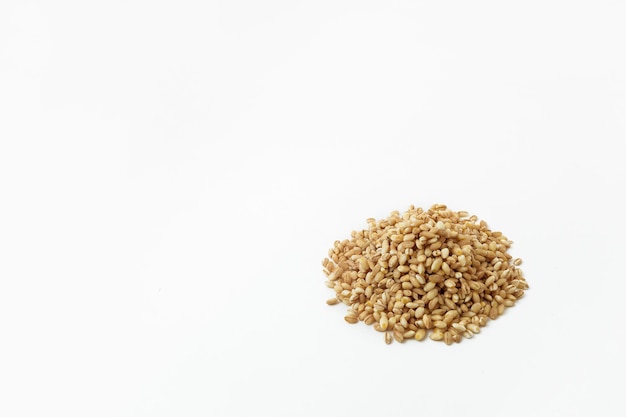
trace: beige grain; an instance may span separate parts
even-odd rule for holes
[[[422,319],[426,329],[432,329],[433,327],[433,323],[430,317],[430,315],[426,314],[425,313]]]
[[[450,211],[445,205],[437,204],[426,210],[412,206],[404,214],[394,210],[385,220],[367,219],[368,228],[352,232],[350,239],[336,240],[322,261],[323,272],[326,277],[325,285],[334,290],[336,296],[326,301],[328,305],[345,304],[348,308],[344,318],[347,323],[354,324],[360,321],[385,334],[385,341],[423,340],[429,333],[432,340],[442,340],[447,344],[458,343],[462,337],[470,338],[491,320],[503,315],[506,308],[514,306],[517,300],[523,297],[528,285],[519,267],[522,262],[520,258],[513,258],[508,252],[512,242],[500,232],[491,231],[485,222],[463,211]]]
[[[431,340],[435,341],[439,341],[443,340],[444,336],[443,332],[439,329],[436,329],[438,330],[432,332],[429,337],[430,337]]]
[[[461,323],[452,323],[452,327],[458,331],[462,333],[466,331],[467,330],[465,326]]]
[[[436,328],[442,329],[446,329],[448,326],[448,324],[446,322],[442,321],[435,321],[434,326]]]
[[[415,337],[416,331],[411,330],[407,330],[409,331],[404,332],[403,337],[405,339],[410,339]]]
[[[414,338],[418,341],[419,341],[423,340],[426,336],[426,330],[424,329],[418,329],[415,333],[415,334]]]
[[[389,322],[386,314],[382,312],[381,317],[379,323],[380,328],[384,331],[389,327]]]
[[[480,328],[478,325],[471,323],[470,323],[466,325],[467,330],[468,330],[475,334],[478,333],[480,333]]]
[[[403,332],[396,330],[393,331],[393,336],[396,341],[400,343],[403,343],[404,341]]]
[[[351,323],[349,324],[354,324],[358,322],[358,318],[356,317],[346,315],[344,318],[346,322]]]

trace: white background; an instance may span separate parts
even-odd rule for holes
[[[392,415],[622,416],[626,341],[624,314],[624,142],[626,135],[626,5],[619,1],[148,1],[5,1],[0,2],[0,416],[373,416]],[[439,202],[476,214],[515,242],[511,253],[524,259],[523,269],[531,288],[524,299],[473,339],[450,347],[430,341],[385,345],[381,334],[362,324],[351,326],[343,321],[345,307],[324,305],[333,292],[325,287],[320,262],[333,242],[366,225],[365,218]]]

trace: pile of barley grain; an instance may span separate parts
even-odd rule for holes
[[[349,306],[345,320],[349,323],[365,322],[384,334],[386,343],[391,343],[394,337],[399,343],[409,339],[423,340],[430,331],[430,339],[451,344],[473,336],[491,319],[495,319],[522,297],[528,286],[519,268],[522,259],[513,259],[507,252],[512,242],[500,233],[491,231],[485,222],[462,211],[454,212],[439,203],[426,211],[412,206],[402,215],[396,211],[383,220],[368,219],[369,229],[352,233],[352,238],[336,242],[323,262],[324,272],[328,276],[327,286],[335,290],[337,296],[326,302],[331,305],[341,302]]]

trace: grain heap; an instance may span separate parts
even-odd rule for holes
[[[368,219],[369,230],[353,231],[350,240],[336,241],[323,263],[324,271],[328,278],[327,286],[335,290],[337,296],[326,301],[330,306],[341,302],[349,306],[345,319],[348,323],[365,322],[384,334],[387,343],[409,339],[423,340],[429,332],[430,339],[451,344],[473,336],[491,319],[495,319],[522,297],[528,286],[519,268],[522,259],[514,259],[506,252],[512,243],[500,232],[492,232],[485,222],[463,211],[455,212],[438,203],[426,211],[412,206],[403,215],[395,211],[385,220]]]

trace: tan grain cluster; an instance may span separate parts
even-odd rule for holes
[[[450,211],[445,205],[437,204],[426,211],[412,206],[403,215],[396,211],[383,220],[368,219],[369,229],[352,232],[351,239],[335,242],[323,264],[328,286],[336,291],[336,296],[326,301],[330,305],[341,303],[349,306],[345,320],[352,324],[362,321],[376,330],[384,333],[386,343],[411,339],[422,340],[428,335],[431,340],[442,341],[449,345],[479,333],[489,320],[498,318],[507,307],[512,307],[528,287],[520,269],[521,259],[513,259],[507,252],[512,243],[500,232],[491,231],[485,222],[462,211]]]

